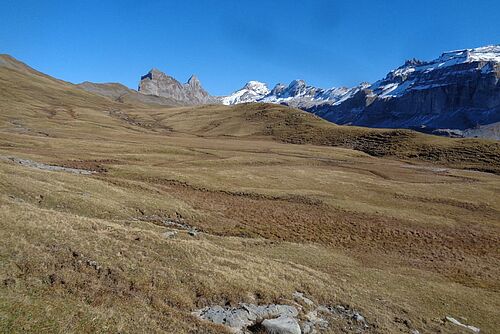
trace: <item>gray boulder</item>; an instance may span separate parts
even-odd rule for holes
[[[294,306],[273,304],[267,305],[262,305],[246,304],[242,303],[237,307],[222,307],[218,305],[204,308],[193,313],[195,315],[201,319],[213,322],[213,323],[228,326],[234,333],[241,333],[243,329],[253,325],[265,319],[278,318],[290,318],[292,319],[298,315],[298,311]],[[290,333],[288,332],[275,332],[278,333]]]
[[[262,326],[266,329],[267,333],[274,334],[301,334],[301,330],[299,324],[295,318],[286,316],[284,316],[274,319],[267,319],[262,322]]]

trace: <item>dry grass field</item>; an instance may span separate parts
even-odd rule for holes
[[[219,304],[289,302],[294,291],[300,291],[323,305],[346,305],[363,313],[370,326],[363,333],[470,333],[444,320],[447,315],[480,328],[482,333],[498,333],[500,326],[500,143],[491,141],[450,139],[399,130],[380,130],[336,126],[307,113],[281,106],[260,104],[232,106],[162,107],[129,102],[121,103],[86,92],[70,84],[47,77],[6,56],[0,56],[0,298],[0,333],[227,333],[225,328],[198,320],[190,312],[205,306]],[[88,170],[91,175],[39,168],[47,165]],[[341,322],[332,324],[327,333],[349,332]],[[177,225],[165,225],[166,220],[200,230],[195,236]],[[21,164],[19,159],[27,159],[44,165]],[[175,229],[179,232],[171,238],[164,233]]]

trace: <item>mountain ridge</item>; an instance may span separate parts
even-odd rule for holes
[[[303,109],[338,124],[386,128],[408,128],[443,135],[450,129],[461,136],[484,136],[494,139],[499,139],[490,135],[499,131],[468,131],[483,126],[500,122],[500,45],[491,45],[483,47],[445,52],[439,57],[430,61],[425,61],[414,59],[407,60],[403,65],[389,72],[386,77],[371,84],[365,82],[350,88],[345,87],[325,89],[309,86],[302,80],[294,80],[287,86],[278,83],[266,96],[245,92],[246,99],[240,101],[237,96],[242,95],[242,89],[221,100],[225,104],[233,104],[249,102],[265,102],[283,104]]]
[[[184,84],[181,83],[174,78],[155,68],[153,68],[146,74],[141,77],[139,84],[138,91],[140,94],[164,97],[179,101],[181,103],[188,105],[190,105],[217,103],[217,99],[209,95],[207,91],[202,86],[198,78],[194,75],[191,76],[188,81]]]
[[[335,87],[327,89],[311,86],[301,79],[294,80],[287,85],[278,82],[271,90],[265,83],[258,81],[249,81],[242,88],[227,96],[216,97],[209,94],[195,75],[191,76],[186,83],[182,83],[156,68],[141,76],[137,91],[117,83],[98,83],[84,82],[77,85],[81,89],[121,102],[172,106],[214,104],[230,105],[244,103],[261,102],[286,105],[308,111],[336,124],[345,125],[354,125],[377,128],[405,128],[438,135],[498,139],[500,128],[500,44],[474,48],[444,52],[434,60],[426,61],[415,59],[407,60],[400,66],[392,70],[383,78],[372,83],[365,82],[353,87]],[[37,71],[7,55],[2,55],[0,59],[0,64],[11,69],[33,73],[53,80],[57,80]]]

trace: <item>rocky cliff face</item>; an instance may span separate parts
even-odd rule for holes
[[[203,88],[199,80],[194,76],[191,77],[186,84],[182,84],[172,77],[156,69],[153,69],[141,78],[138,89],[141,94],[158,96],[175,100],[185,104],[191,105],[215,103],[219,103],[217,99],[209,95]]]
[[[439,58],[429,62],[413,60],[407,62],[399,68],[390,72],[387,76],[341,104],[312,106],[309,110],[335,123],[375,127],[445,129],[456,129],[463,130],[500,121],[500,45],[445,53]]]

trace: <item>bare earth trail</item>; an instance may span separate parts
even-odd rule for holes
[[[228,329],[195,318],[190,312],[209,305],[292,303],[291,295],[298,290],[321,305],[344,305],[361,312],[370,325],[362,333],[467,333],[471,332],[444,319],[449,316],[482,329],[480,333],[496,333],[500,327],[498,312],[500,308],[500,146],[496,142],[439,138],[403,131],[339,127],[295,109],[266,105],[182,107],[171,108],[117,103],[24,68],[0,68],[0,273],[0,332],[39,333],[114,333],[118,332],[221,333]],[[332,321],[325,333],[357,332],[341,319]],[[191,234],[183,226],[200,231]]]

